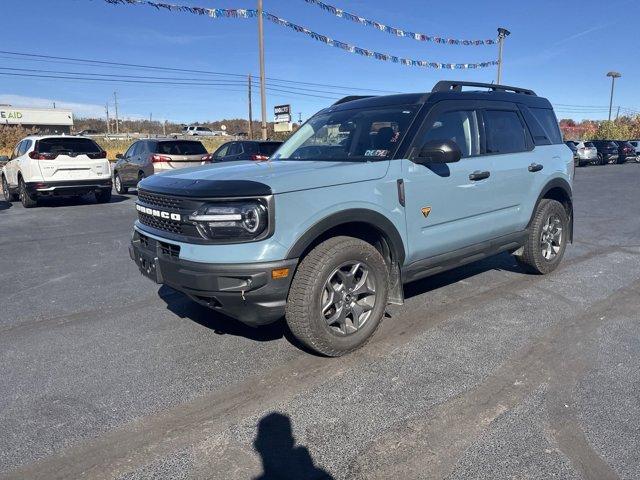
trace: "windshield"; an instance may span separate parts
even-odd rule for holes
[[[305,124],[286,142],[280,148],[272,159],[303,160],[331,160],[368,161],[378,159],[391,158],[415,115],[418,105],[400,106],[354,109],[320,113],[314,116]]]

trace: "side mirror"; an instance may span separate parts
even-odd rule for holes
[[[420,164],[443,163],[451,163],[458,162],[462,156],[462,152],[456,143],[450,140],[436,140],[432,141],[429,141],[422,145],[414,161]]]
[[[116,159],[123,159],[124,157],[124,155],[120,153],[117,153],[115,156]]]

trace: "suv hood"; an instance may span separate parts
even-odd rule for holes
[[[222,197],[255,196],[284,193],[365,181],[382,178],[386,174],[389,164],[388,160],[372,162],[322,161],[296,161],[279,160],[262,162],[248,161],[221,163],[158,174],[147,178],[141,182],[140,187],[152,192],[195,197]]]

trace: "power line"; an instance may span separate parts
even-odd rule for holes
[[[56,60],[78,62],[111,67],[124,67],[142,69],[147,69],[168,71],[186,73],[192,73],[223,76],[230,76],[240,78],[246,78],[245,74],[240,74],[225,72],[220,72],[170,67],[164,67],[152,65],[137,64],[78,58],[16,52],[0,50],[0,54],[9,55],[34,59]],[[272,77],[266,77],[267,80],[301,85],[316,86],[352,91],[356,90],[383,93],[400,93],[395,91],[330,84],[297,81]]]

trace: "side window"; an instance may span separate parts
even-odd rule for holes
[[[214,158],[218,158],[226,156],[228,153],[229,147],[232,143],[228,143],[224,144],[220,147],[214,152]]]
[[[552,109],[536,108],[531,108],[529,109],[544,129],[551,143],[556,144],[562,143],[562,137],[556,117]]]
[[[457,144],[462,153],[462,157],[467,157],[477,155],[480,153],[479,133],[476,112],[471,110],[462,110],[458,111],[450,111],[441,114],[429,122],[418,144],[418,148],[430,141],[439,141],[452,140]]]
[[[240,142],[233,142],[230,146],[227,155],[238,155],[242,153],[242,148]]]
[[[497,110],[488,110],[484,112],[484,121],[486,140],[486,154],[501,154],[528,151],[524,127],[519,116],[515,111]]]
[[[20,156],[20,153],[19,153],[23,143],[25,143],[22,141],[17,144],[12,153],[11,158],[14,159]]]
[[[29,149],[31,146],[31,140],[23,140],[20,147],[19,154],[21,156],[25,154]]]
[[[133,156],[135,151],[137,148],[137,142],[134,142],[125,153],[124,156],[126,158],[132,157]]]

